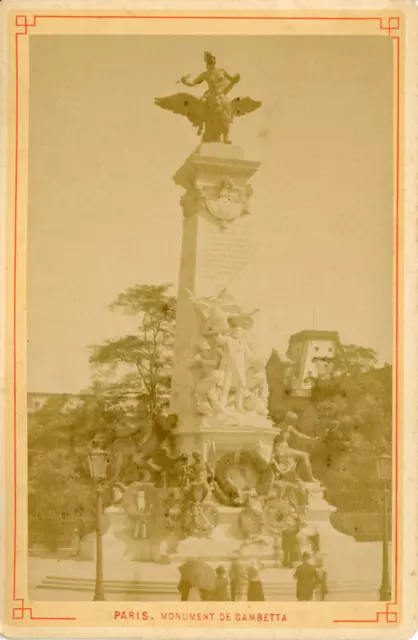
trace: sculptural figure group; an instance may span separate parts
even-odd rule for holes
[[[303,452],[283,445],[283,435],[292,427],[294,435],[308,439],[293,426],[295,415],[288,413],[273,444],[270,464],[255,450],[239,450],[233,455],[225,455],[213,468],[198,450],[191,455],[170,453],[164,441],[144,457],[132,441],[132,453],[136,461],[139,478],[125,486],[114,477],[114,486],[118,487],[132,534],[135,538],[166,536],[179,540],[189,537],[210,536],[219,519],[219,504],[240,508],[235,535],[244,542],[252,542],[266,535],[276,537],[306,510],[308,503],[308,493],[301,476],[305,473],[305,479],[310,480],[309,456]],[[119,439],[114,442],[113,460],[117,460],[119,472],[124,465],[123,459],[127,454],[126,442],[121,449]],[[164,419],[172,428],[165,433],[171,435],[176,423],[175,415]],[[236,485],[237,475],[241,474],[241,481]]]
[[[254,316],[258,311],[245,312],[233,299],[227,291],[223,290],[216,296],[208,298],[197,298],[190,296],[203,319],[203,326],[192,367],[195,378],[194,393],[197,412],[203,415],[212,415],[235,412],[255,412],[266,416],[268,390],[264,359],[257,355],[247,338],[247,334],[254,324]]]

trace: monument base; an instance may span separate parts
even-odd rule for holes
[[[104,573],[108,580],[112,575],[112,582],[106,589],[114,588],[118,579],[120,583],[115,599],[137,599],[139,592],[143,598],[145,591],[148,599],[179,599],[177,586],[180,575],[179,569],[185,561],[195,558],[204,561],[214,568],[222,564],[228,571],[232,558],[238,554],[243,565],[254,566],[261,571],[268,591],[277,589],[277,584],[281,585],[280,596],[290,600],[294,598],[293,572],[282,566],[281,535],[262,534],[244,539],[240,534],[237,524],[242,508],[219,506],[219,522],[208,537],[190,536],[181,540],[170,537],[135,539],[126,537],[123,524],[125,515],[122,507],[111,507],[105,510],[105,529],[103,539]],[[346,561],[348,572],[350,560],[358,549],[354,539],[335,530],[329,520],[334,508],[323,499],[323,489],[318,482],[307,485],[310,495],[308,510],[300,517],[306,538],[318,532],[320,540],[320,554],[323,558],[326,569],[334,572]],[[90,544],[90,553],[82,553],[78,560],[94,560],[94,544]],[[154,570],[144,575],[143,568],[154,566]],[[274,578],[271,586],[267,583]]]
[[[206,461],[213,462],[218,461],[224,454],[238,451],[247,448],[253,448],[260,453],[265,460],[269,460],[271,454],[273,441],[278,432],[266,418],[257,415],[249,422],[249,416],[245,414],[245,421],[243,416],[241,424],[228,422],[221,422],[215,419],[205,418],[195,428],[179,430],[178,439],[181,451],[190,454],[194,451],[199,451]],[[210,460],[210,451],[214,452],[214,459]]]
[[[272,538],[268,536],[262,536],[252,541],[239,539],[231,536],[229,525],[218,525],[214,530],[209,538],[203,538],[189,537],[179,543],[176,553],[171,556],[171,562],[180,564],[192,558],[206,561],[214,567],[218,565],[229,565],[233,557],[239,554],[240,558],[252,564],[258,563],[264,567],[272,568],[280,566],[280,561]]]

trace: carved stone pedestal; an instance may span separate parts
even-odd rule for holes
[[[205,462],[216,472],[217,490],[237,489],[237,496],[249,488],[257,488],[257,465],[264,471],[271,457],[272,443],[277,431],[267,418],[267,385],[264,360],[253,349],[251,332],[256,314],[245,299],[237,301],[233,294],[235,282],[250,264],[252,245],[252,215],[249,207],[252,188],[249,181],[258,168],[260,163],[245,158],[239,147],[217,143],[203,143],[186,160],[174,177],[175,183],[184,189],[181,201],[183,212],[183,234],[176,320],[176,332],[171,393],[171,411],[179,416],[178,449],[184,453],[200,452]],[[178,561],[190,556],[203,557],[214,562],[229,561],[231,554],[241,548],[244,540],[237,527],[241,507],[232,508],[218,504],[219,522],[207,538],[189,537],[179,543],[172,560]],[[256,556],[272,557],[272,542],[259,541],[245,548]],[[244,451],[254,452],[254,463],[246,465],[240,454]],[[218,477],[219,465],[223,468],[222,480]]]
[[[249,211],[249,201],[252,191],[248,181],[257,169],[260,163],[244,159],[242,150],[238,147],[219,143],[203,143],[190,155],[174,177],[175,183],[185,189],[181,201],[184,216],[178,299],[176,314],[176,332],[171,392],[171,411],[179,416],[179,441],[181,447],[188,451],[199,449],[202,453],[210,441],[210,430],[215,434],[212,439],[225,445],[227,439],[221,432],[229,433],[233,449],[237,447],[236,434],[229,429],[240,427],[257,442],[256,426],[269,427],[268,421],[260,416],[265,408],[265,397],[260,397],[263,382],[264,364],[254,355],[248,372],[243,372],[242,406],[238,412],[234,410],[240,393],[236,388],[236,375],[231,374],[234,364],[228,368],[227,358],[233,348],[247,348],[253,321],[251,310],[245,309],[245,301],[235,301],[230,293],[231,287],[250,262],[252,221]],[[226,387],[229,375],[231,388],[229,393]]]
[[[103,534],[102,538],[103,554],[103,565],[105,569],[116,562],[130,563],[130,557],[128,552],[127,541],[123,533],[126,516],[124,511],[121,507],[111,506],[104,511],[103,518]],[[96,561],[96,532],[91,532],[82,540],[77,558],[80,561]]]

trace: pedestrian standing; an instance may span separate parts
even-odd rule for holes
[[[318,531],[313,526],[309,532],[309,536],[308,536],[310,543],[313,555],[316,558],[320,551],[320,535]]]
[[[228,586],[228,581],[225,574],[225,570],[223,566],[219,566],[216,570],[216,579],[214,595],[214,601],[229,601]]]
[[[254,567],[249,567],[247,572],[248,580],[248,584],[247,601],[265,601],[264,591],[262,583],[259,574],[258,570]]]
[[[282,532],[283,561],[283,566],[286,567],[292,568],[295,558],[297,550],[297,544],[298,542],[297,537],[299,529],[297,522],[289,522]]]
[[[275,566],[278,568],[282,566],[283,564],[283,559],[284,555],[283,550],[283,536],[279,534],[275,536],[273,541],[274,547],[273,546],[274,552],[274,556]]]
[[[242,561],[238,561],[236,574],[235,587],[235,601],[247,601],[248,593],[248,573],[246,567]]]
[[[316,562],[316,570],[318,578],[318,584],[315,590],[315,599],[317,600],[324,601],[328,593],[327,578],[327,573],[323,565],[323,561],[321,557],[317,557]]]
[[[296,596],[298,601],[311,601],[313,597],[314,592],[318,585],[318,575],[315,567],[309,562],[310,554],[306,552],[302,554],[302,563],[297,568],[293,577],[296,579]]]
[[[243,587],[243,572],[242,561],[238,553],[234,553],[232,557],[230,569],[229,574],[230,587],[231,595],[231,600],[234,601],[238,599],[237,596],[238,590],[241,598]]]

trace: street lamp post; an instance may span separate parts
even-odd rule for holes
[[[378,477],[382,486],[382,580],[379,592],[381,601],[390,601],[391,597],[391,590],[389,570],[389,555],[388,551],[389,537],[389,501],[390,493],[389,486],[391,478],[392,466],[392,461],[390,455],[383,454],[377,457],[377,467]]]
[[[91,448],[88,455],[89,467],[90,473],[95,486],[96,498],[96,577],[95,584],[94,601],[105,601],[103,579],[103,546],[102,542],[103,528],[103,497],[104,483],[106,479],[109,459],[107,451],[98,444]]]

